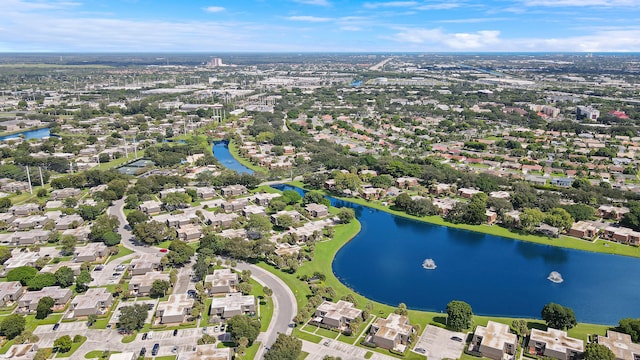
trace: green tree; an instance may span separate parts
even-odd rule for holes
[[[282,228],[283,229],[287,229],[295,225],[295,222],[292,216],[285,214],[281,215],[279,215],[276,222],[278,227]]]
[[[243,283],[239,283],[236,287],[237,291],[241,292],[242,294],[247,295],[252,292],[252,287],[249,283],[245,282],[241,282]]]
[[[353,209],[351,208],[343,207],[338,210],[337,216],[341,224],[346,224],[352,221],[355,217],[355,213]]]
[[[150,217],[143,212],[139,210],[132,210],[127,214],[126,219],[129,225],[130,225],[132,229],[136,224],[146,222],[149,218]]]
[[[562,306],[562,305],[554,303],[547,303],[543,308],[541,314],[542,319],[545,320],[548,326],[555,329],[566,330],[570,329],[577,325],[576,318],[574,312],[571,308]]]
[[[104,234],[110,231],[113,231],[120,225],[117,217],[112,215],[103,214],[97,217],[93,223],[89,236],[90,240],[95,241],[103,241]]]
[[[9,248],[5,247],[0,247],[0,265],[3,264],[12,256],[11,251]]]
[[[574,220],[571,216],[565,209],[561,208],[553,208],[546,216],[544,222],[550,225],[558,228],[562,231],[567,230],[573,225]]]
[[[53,344],[54,348],[57,352],[64,353],[68,352],[72,349],[73,342],[70,336],[69,335],[65,335],[61,337],[56,339]]]
[[[62,266],[54,273],[56,280],[56,284],[64,288],[71,286],[73,283],[75,275],[72,269],[66,266]]]
[[[79,274],[76,279],[76,291],[80,293],[86,292],[89,288],[88,284],[92,281],[92,278],[90,272],[86,270],[81,270]]]
[[[268,351],[264,355],[264,360],[296,360],[300,357],[302,350],[302,341],[292,336],[284,334],[279,334],[276,340]]]
[[[511,327],[518,336],[525,337],[529,335],[529,329],[527,325],[527,321],[522,319],[515,319],[517,320],[513,320],[512,325]]]
[[[532,208],[530,209],[524,209],[520,217],[520,222],[523,228],[527,231],[531,231],[537,227],[546,218],[543,212],[536,208]]]
[[[237,343],[242,337],[244,337],[249,340],[249,346],[253,343],[257,337],[260,331],[261,324],[259,320],[254,318],[242,315],[236,315],[227,320],[228,330],[231,334],[232,340]]]
[[[636,201],[632,201],[627,205],[630,211],[624,215],[620,223],[622,225],[633,229],[640,232],[640,202]]]
[[[260,233],[264,237],[269,234],[273,227],[269,217],[264,215],[256,214],[249,214],[248,221],[245,227],[246,230]]]
[[[118,325],[122,329],[128,332],[141,329],[143,327],[148,315],[149,310],[147,304],[137,304],[129,306],[125,306],[121,308],[121,314]]]
[[[616,359],[615,355],[607,346],[593,342],[586,345],[583,360],[614,360]]]
[[[640,319],[627,318],[619,320],[619,324],[618,329],[619,330],[624,333],[629,334],[634,342],[640,341]]]
[[[7,274],[7,281],[19,281],[26,286],[28,281],[34,277],[38,274],[38,270],[33,267],[29,266],[23,266],[10,270]]]
[[[24,330],[26,325],[26,321],[25,317],[18,314],[10,314],[3,319],[0,323],[0,334],[6,337],[10,340],[21,334]]]
[[[263,286],[263,292],[266,297],[271,297],[273,293],[273,290],[266,286]]]
[[[150,296],[156,298],[165,296],[170,287],[170,283],[168,281],[162,280],[155,280],[152,284],[152,286],[150,292]]]
[[[56,276],[52,273],[39,273],[26,283],[29,289],[29,290],[36,291],[40,290],[46,287],[52,286],[56,284],[57,280]]]
[[[166,256],[169,264],[177,266],[187,263],[194,254],[195,250],[190,246],[186,242],[178,240],[174,240],[170,243],[169,248],[170,252]]]
[[[67,255],[71,255],[74,253],[77,240],[76,240],[75,236],[69,235],[63,235],[60,240],[61,250],[62,255],[66,256]]]
[[[7,197],[4,197],[0,198],[0,212],[6,212],[12,205],[12,204],[11,200]]]
[[[39,300],[36,311],[35,319],[43,319],[47,317],[51,312],[52,314],[52,308],[55,304],[55,302],[52,297],[45,296]]]
[[[310,191],[306,193],[305,194],[303,198],[303,204],[305,205],[313,203],[322,204],[323,204],[329,207],[330,203],[329,199],[326,199],[323,194],[317,191]]]
[[[104,233],[102,237],[102,240],[106,246],[115,246],[119,244],[121,240],[121,236],[120,234],[113,231],[109,231],[105,233]]]
[[[447,323],[449,327],[456,331],[461,331],[470,327],[472,322],[472,317],[473,315],[471,306],[467,303],[462,301],[455,300],[447,303]]]
[[[87,324],[89,327],[95,324],[98,318],[96,314],[90,314],[89,316],[88,314]]]
[[[169,228],[163,223],[153,220],[152,221],[141,223],[136,224],[133,229],[133,233],[138,240],[151,245],[159,243],[166,240],[172,240],[176,238],[175,230]]]
[[[406,316],[408,314],[408,310],[406,304],[404,303],[400,303],[396,309],[394,311],[395,314]]]

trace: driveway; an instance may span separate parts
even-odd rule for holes
[[[446,358],[455,359],[459,358],[464,350],[467,334],[458,332],[455,332],[430,325],[428,325],[422,335],[417,342],[412,351],[418,348],[422,348],[426,350],[426,355],[429,360],[441,360]],[[452,340],[452,337],[456,337],[462,339],[462,341],[458,341]]]

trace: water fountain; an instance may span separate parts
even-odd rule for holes
[[[430,270],[432,270],[436,268],[437,267],[433,259],[427,258],[429,259],[425,259],[422,264],[423,268]]]
[[[555,283],[562,283],[563,281],[563,279],[560,273],[555,271],[552,271],[549,275],[547,279]]]

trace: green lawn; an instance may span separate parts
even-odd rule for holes
[[[133,250],[131,250],[125,247],[121,244],[119,246],[118,244],[119,251],[118,249],[118,254],[114,255],[109,257],[108,261],[105,263],[108,263],[117,259],[128,255],[133,253]]]
[[[176,355],[169,355],[167,356],[161,356],[155,357],[155,360],[174,360],[176,359]]]
[[[87,339],[87,337],[83,335],[81,341],[73,343],[71,349],[67,352],[62,353],[58,353],[55,357],[56,358],[67,358],[71,356]]]
[[[256,340],[251,346],[247,348],[244,355],[242,356],[236,355],[235,359],[246,360],[253,360],[255,357],[258,350],[260,346],[260,342]]]
[[[84,357],[88,359],[95,358],[100,358],[106,352],[102,350],[93,350],[95,351],[91,351],[85,354]],[[121,352],[115,351],[109,351],[107,357],[107,359],[110,355],[119,353]]]
[[[204,306],[204,311],[203,309],[202,314],[201,323],[200,321],[201,326],[208,326],[209,322],[209,316],[210,318],[209,312],[211,305],[212,299],[210,298],[206,298]]]

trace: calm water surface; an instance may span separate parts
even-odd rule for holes
[[[233,157],[229,151],[227,141],[220,141],[214,143],[212,150],[214,156],[222,165],[231,170],[235,170],[236,172],[241,173],[253,174],[253,171],[240,163]]]
[[[541,309],[547,302],[555,302],[573,308],[579,321],[603,324],[616,324],[620,318],[640,316],[640,259],[566,249],[524,242],[419,222],[395,216],[388,213],[331,198],[332,205],[353,207],[362,226],[360,233],[339,251],[333,262],[333,272],[346,285],[367,298],[394,306],[404,301],[409,308],[432,311],[444,311],[448,302],[455,299],[468,302],[476,314],[487,315],[540,318]],[[564,279],[563,283],[557,284],[546,279],[551,271],[559,271]],[[421,263],[427,258],[433,258],[437,266],[435,270],[425,270]]]
[[[48,128],[41,129],[25,131],[8,135],[0,136],[0,141],[19,138],[23,134],[25,139],[39,139],[50,136],[50,129]]]

